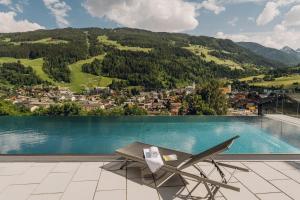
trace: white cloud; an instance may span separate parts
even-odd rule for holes
[[[274,2],[268,2],[265,6],[262,12],[258,17],[256,21],[257,25],[262,26],[267,24],[273,20],[274,18],[280,14],[280,11],[278,9],[278,4]]]
[[[43,1],[45,5],[51,12],[54,16],[56,20],[57,25],[61,28],[66,27],[70,25],[69,21],[66,18],[68,17],[68,13],[71,9],[71,7],[62,0],[43,0]]]
[[[23,5],[23,4],[18,3],[14,5],[11,5],[9,6],[10,10],[15,11],[13,12],[23,13],[23,8],[24,10]]]
[[[283,22],[284,25],[287,26],[300,26],[300,5],[295,5],[297,6],[293,6],[287,14],[286,13],[285,20]]]
[[[197,4],[189,2],[182,0],[172,0],[171,4],[169,0],[114,0],[115,1],[107,0],[86,0],[83,5],[90,14],[95,17],[104,17],[117,23],[123,26],[134,28],[138,28],[156,31],[179,32],[188,30],[192,30],[198,26],[197,13]]]
[[[239,18],[238,17],[234,17],[234,18],[228,21],[228,24],[234,27],[235,25],[236,27],[236,25],[239,20]]]
[[[44,29],[46,28],[36,23],[29,22],[28,20],[16,20],[15,18],[17,14],[15,12],[9,11],[11,12],[0,12],[0,31],[1,33],[16,32],[23,32],[35,30],[40,29]]]
[[[274,20],[280,13],[280,8],[292,5],[296,5],[296,4],[300,3],[300,0],[274,0],[272,1],[268,1],[265,5],[264,9],[263,10],[258,17],[256,21],[257,23],[257,25],[262,26],[267,24]]]
[[[6,5],[10,5],[12,3],[11,0],[0,0],[0,4]]]
[[[222,32],[217,32],[216,37],[224,39],[230,39],[237,42],[243,41],[244,42],[255,42],[261,44],[265,46],[279,49],[285,46],[289,46],[296,49],[300,47],[300,32],[295,30],[291,30],[285,29],[287,28],[280,24],[276,26],[275,26],[273,30],[269,32],[254,32],[250,33],[230,34],[226,34]]]
[[[225,7],[222,6],[220,2],[219,4],[216,0],[206,0],[204,1],[198,5],[198,8],[204,8],[213,12],[216,14],[218,14],[222,12],[223,11],[225,11]]]
[[[217,35],[216,33],[215,37],[223,39],[229,39],[235,41],[248,41],[249,39],[249,37],[245,35],[241,34],[226,34],[222,32],[217,32]]]

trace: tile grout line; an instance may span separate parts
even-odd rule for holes
[[[82,164],[82,162],[80,162],[80,163],[76,170],[74,170],[74,172],[70,180],[70,181],[65,188],[60,198],[58,199],[61,200],[63,198],[64,194],[71,183],[74,177],[78,171],[80,167]]]
[[[42,179],[40,183],[36,185],[36,187],[31,191],[29,195],[26,199],[27,200],[33,195],[33,193],[38,187],[46,178],[47,176],[48,178],[48,176],[52,170],[56,167],[57,164],[55,164],[49,171],[46,176]],[[30,168],[33,166],[32,164]]]
[[[246,190],[247,190],[252,194],[259,200],[262,198],[260,198],[255,194],[257,193],[252,192],[248,187],[235,176],[233,177],[236,178],[238,180],[238,184],[239,183],[243,186],[244,186]],[[249,169],[249,167],[245,165],[241,162],[237,162],[239,163],[245,167],[246,168],[250,170],[252,170],[250,172],[252,171],[254,170]],[[228,170],[228,169],[225,168],[226,171],[230,173]],[[249,173],[249,172],[246,172],[244,173]]]
[[[50,170],[50,171],[43,179],[38,185],[40,185],[52,172],[52,171],[56,166],[57,165],[59,164],[56,164],[53,168],[53,169]],[[35,188],[33,192],[32,191],[31,195],[34,195],[34,193],[32,193],[38,188]]]
[[[102,162],[102,166],[100,167],[101,171],[100,171],[98,179],[94,193],[92,200],[94,200],[94,199],[96,195],[98,186],[100,182],[101,177],[103,169],[101,168],[104,166],[104,162]]]
[[[13,183],[8,186],[13,185],[31,185],[35,184],[40,185],[48,175],[49,174],[50,174],[52,169],[56,167],[54,165],[54,167],[50,169],[50,170],[46,175],[44,178],[42,178],[41,182],[37,183]],[[16,177],[16,179],[20,177],[18,176],[25,174],[26,173],[21,174],[14,175],[19,177]]]
[[[291,177],[285,174],[281,171],[273,167],[266,162],[264,162],[265,164],[276,171],[277,171],[287,177],[288,177],[288,181],[289,179],[294,181],[299,184],[300,184],[300,182],[299,182]],[[300,169],[295,169],[296,170],[300,170]],[[294,170],[294,169],[290,169],[293,170]]]
[[[293,198],[289,195],[287,194],[283,191],[277,187],[272,183],[263,177],[253,170],[251,171],[256,174],[256,175],[260,177],[274,187],[286,195],[290,198],[294,200],[294,198]],[[241,162],[243,165],[247,167],[244,163]]]

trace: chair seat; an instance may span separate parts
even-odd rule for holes
[[[122,148],[116,150],[116,153],[122,156],[123,154],[126,158],[130,157],[132,160],[137,161],[143,161],[145,160],[144,157],[143,149],[145,148],[149,148],[154,145],[145,144],[140,142],[135,142],[131,144]],[[169,165],[176,168],[184,163],[184,161],[188,160],[193,155],[187,153],[169,149],[160,147],[158,147],[161,156],[166,155],[176,154],[177,156],[177,160],[175,161],[164,161],[164,158],[163,160],[165,165]]]

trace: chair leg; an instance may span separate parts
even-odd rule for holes
[[[124,169],[125,166],[127,166],[128,159],[125,159],[122,163],[122,164],[119,169],[121,170]]]
[[[227,184],[227,180],[226,180],[224,172],[223,172],[217,162],[216,162],[212,159],[211,163],[212,161],[212,163],[215,167],[220,175],[222,179],[222,182]]]
[[[246,172],[249,172],[250,170],[246,168],[241,167],[228,164],[227,164],[220,162],[215,161],[215,163],[216,163],[220,166],[227,167],[228,168],[235,169]],[[211,160],[204,160],[204,162],[208,162],[211,163],[213,159],[209,159]]]

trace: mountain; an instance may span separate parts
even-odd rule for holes
[[[267,59],[283,63],[283,66],[288,65],[292,66],[300,63],[300,55],[294,50],[289,47],[284,47],[284,48],[280,50],[272,48],[269,48],[259,44],[250,42],[238,42],[237,44]]]
[[[16,63],[7,65],[0,65],[0,85],[34,85],[42,83],[68,87],[75,91],[81,91],[87,88],[99,86],[107,86],[113,84],[114,87],[140,86],[149,89],[156,89],[180,87],[196,82],[201,83],[220,78],[233,79],[257,74],[266,69],[286,66],[279,60],[273,60],[259,55],[229,40],[218,39],[211,37],[174,33],[160,33],[136,29],[124,28],[111,29],[91,28],[76,29],[72,28],[64,29],[40,30],[22,33],[6,33],[0,34],[0,63]]]
[[[288,53],[289,54],[293,54],[297,55],[297,51],[288,46],[286,46],[282,48],[281,51],[284,52]]]

